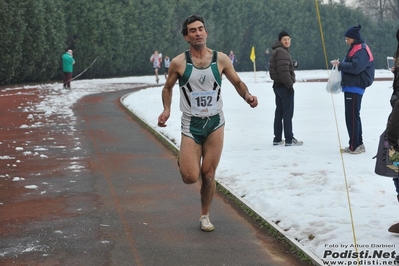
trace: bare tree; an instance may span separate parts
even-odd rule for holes
[[[399,20],[399,0],[357,0],[356,2],[356,6],[361,9],[363,13],[367,15],[376,20],[383,21],[389,20],[393,20],[395,21]]]
[[[363,13],[370,16],[375,20],[384,21],[386,16],[388,3],[391,0],[357,0],[356,2],[358,7],[362,10]]]
[[[399,20],[399,0],[387,0],[388,4],[389,13],[391,18],[396,21]]]

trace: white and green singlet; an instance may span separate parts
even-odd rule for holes
[[[184,74],[179,78],[180,96],[180,109],[184,114],[199,117],[207,117],[215,115],[222,111],[223,104],[221,94],[221,78],[217,64],[217,51],[213,51],[212,63],[207,68],[198,68],[193,65],[189,51],[185,51],[186,59],[186,68]]]
[[[202,145],[210,134],[225,124],[224,115],[222,110],[223,104],[221,94],[221,77],[218,70],[217,61],[217,51],[213,51],[212,63],[207,68],[196,68],[193,64],[189,51],[185,51],[186,61],[186,68],[183,76],[179,79],[180,95],[180,110],[182,111],[181,128],[183,134],[193,139],[197,143]]]

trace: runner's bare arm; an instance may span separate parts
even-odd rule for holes
[[[173,89],[176,83],[182,72],[185,68],[185,57],[181,54],[173,59],[170,64],[168,73],[168,77],[166,82],[162,90],[162,98],[163,106],[164,110],[163,111],[158,118],[158,126],[162,127],[166,127],[166,121],[169,119],[173,92]]]
[[[225,53],[219,52],[218,57],[218,61],[219,69],[221,69],[221,72],[225,74],[227,78],[232,84],[235,88],[238,93],[250,106],[254,108],[258,105],[258,101],[256,96],[250,94],[248,89],[246,85],[240,78],[234,68],[229,58]]]

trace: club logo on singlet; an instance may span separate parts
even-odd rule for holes
[[[199,77],[199,81],[201,85],[203,85],[206,79],[206,75],[200,75]]]

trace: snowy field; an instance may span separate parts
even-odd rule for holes
[[[219,182],[264,218],[277,224],[288,237],[295,239],[306,249],[324,261],[351,264],[393,262],[391,255],[399,246],[399,238],[386,230],[394,223],[399,222],[398,207],[395,189],[391,179],[374,174],[375,160],[371,159],[376,153],[379,137],[385,127],[390,110],[391,81],[377,81],[364,93],[361,114],[366,152],[359,155],[341,154],[339,149],[348,146],[348,138],[344,118],[344,103],[343,94],[331,95],[325,91],[326,82],[303,82],[312,79],[328,78],[328,72],[323,70],[313,71],[296,71],[298,81],[295,85],[295,112],[293,122],[294,134],[297,139],[304,141],[304,145],[299,147],[272,146],[273,137],[274,95],[270,78],[264,72],[250,73],[239,73],[253,95],[258,96],[259,106],[253,110],[238,95],[227,79],[223,80],[222,91],[226,121],[224,149],[216,177]],[[125,105],[156,130],[178,145],[180,140],[180,125],[179,92],[176,85],[172,102],[172,113],[166,128],[157,128],[157,117],[162,112],[161,88],[151,88],[132,94],[124,99]],[[376,78],[392,78],[392,73],[386,70],[376,70]],[[353,252],[365,252],[357,262]]]

